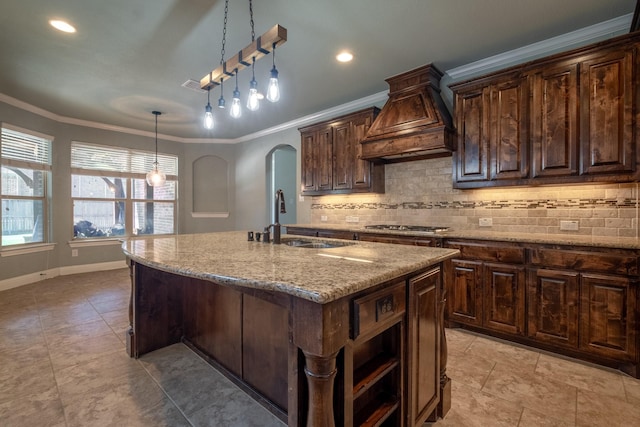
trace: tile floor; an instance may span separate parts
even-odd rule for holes
[[[184,345],[178,344],[146,355],[138,360],[130,359],[125,353],[124,336],[128,323],[129,278],[127,269],[112,271],[64,276],[0,292],[0,427],[20,426],[132,426],[284,426],[281,422],[202,360]],[[640,381],[617,372],[457,330],[448,330],[449,357],[448,375],[453,379],[452,408],[446,418],[432,425],[437,427],[460,426],[640,426]]]

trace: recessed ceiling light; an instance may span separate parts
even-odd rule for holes
[[[58,30],[67,33],[75,33],[76,31],[75,27],[74,27],[65,21],[59,20],[50,20],[49,22],[51,26],[52,26]]]
[[[340,62],[348,62],[352,60],[354,55],[347,51],[342,51],[344,52],[340,52],[336,57],[336,59]]]

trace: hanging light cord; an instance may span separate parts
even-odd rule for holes
[[[253,43],[255,40],[254,22],[253,15],[252,0],[249,0],[250,19],[251,33],[251,39]]]
[[[224,20],[223,25],[223,35],[222,40],[221,57],[220,64],[222,65],[224,62],[225,52],[226,38],[227,26],[228,10],[228,6],[229,0],[225,0]]]
[[[158,124],[158,115],[161,113],[157,111],[152,112],[155,116],[155,167],[157,171],[158,165],[158,142],[157,138],[158,132],[157,128]]]

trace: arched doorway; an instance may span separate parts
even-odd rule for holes
[[[285,196],[286,214],[279,213],[279,220],[280,224],[294,224],[297,222],[296,201],[297,194],[296,189],[296,166],[297,152],[291,145],[283,145],[275,147],[266,157],[267,169],[267,211],[269,214],[268,220],[271,225],[275,220],[274,215],[275,193],[278,189],[282,189]]]

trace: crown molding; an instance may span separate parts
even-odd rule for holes
[[[598,41],[628,32],[633,18],[633,14],[628,14],[559,36],[509,51],[465,65],[451,69],[445,72],[453,81],[457,81],[511,66],[554,53]],[[249,141],[293,128],[297,128],[381,103],[387,99],[389,91],[382,91],[375,94],[287,122],[254,133],[231,139],[213,138],[185,138],[162,134],[157,134],[161,139],[186,144],[235,144]],[[7,104],[60,123],[153,138],[155,134],[151,132],[63,116],[35,106],[4,94],[0,92],[0,101]]]
[[[628,14],[619,17],[555,37],[496,55],[458,67],[445,71],[454,81],[465,80],[465,79],[529,61],[530,60],[589,44],[628,32],[632,21],[633,14]]]

